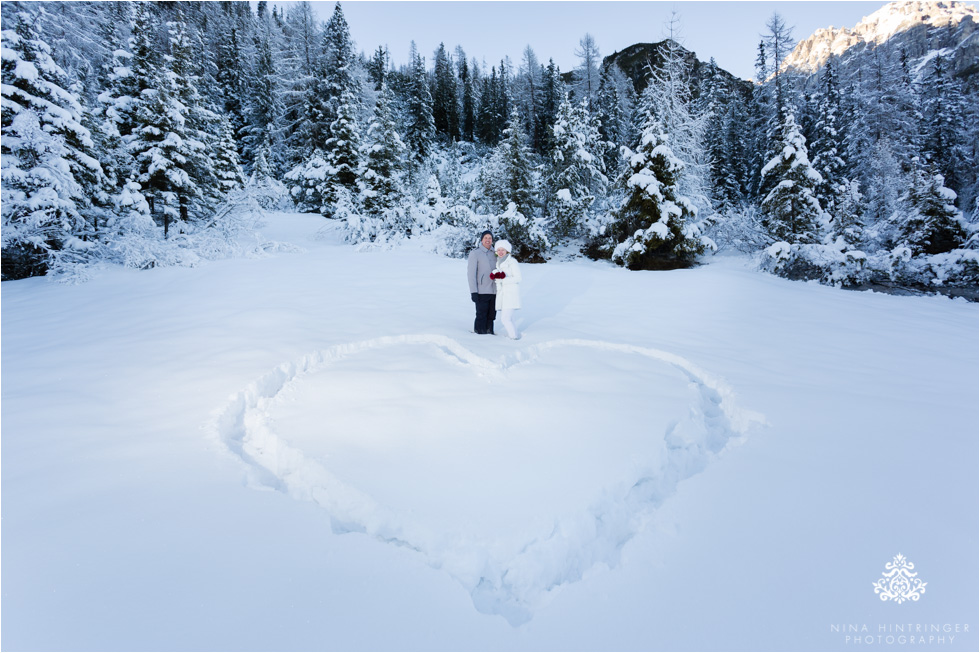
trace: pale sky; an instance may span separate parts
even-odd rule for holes
[[[777,11],[792,28],[795,40],[803,40],[819,27],[853,27],[864,17],[885,6],[886,2],[847,1],[831,2],[786,1],[778,2],[723,1],[535,1],[470,1],[384,2],[369,0],[343,0],[342,7],[358,50],[370,55],[380,45],[388,45],[395,66],[407,63],[410,42],[414,40],[428,67],[432,65],[433,53],[442,41],[450,53],[460,44],[469,58],[495,65],[507,54],[515,66],[520,64],[525,46],[530,45],[543,65],[552,57],[564,73],[579,63],[574,53],[584,33],[591,34],[604,57],[635,43],[662,41],[666,36],[666,22],[675,10],[680,20],[682,45],[706,62],[713,56],[720,67],[744,79],[753,77],[757,46],[768,19]],[[323,22],[330,18],[335,2],[311,2]],[[269,0],[270,6],[291,4]]]

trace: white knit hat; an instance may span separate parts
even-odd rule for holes
[[[509,253],[512,251],[512,247],[510,243],[506,240],[498,240],[494,247],[495,252],[498,249],[503,249]]]

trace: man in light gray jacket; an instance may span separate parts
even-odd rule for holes
[[[494,334],[493,325],[495,314],[495,300],[496,286],[490,275],[496,265],[496,256],[492,249],[493,241],[492,233],[488,230],[481,234],[480,244],[470,252],[468,259],[468,276],[471,298],[476,306],[476,316],[474,324],[474,332],[478,334]]]

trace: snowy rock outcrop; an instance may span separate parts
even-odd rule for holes
[[[820,69],[832,55],[845,60],[855,55],[864,53],[886,42],[904,49],[912,59],[919,59],[931,51],[949,49],[955,53],[953,58],[955,74],[977,72],[978,24],[980,17],[975,6],[960,2],[930,2],[918,0],[911,2],[892,2],[864,19],[854,28],[830,27],[818,30],[799,43],[783,63],[783,68],[811,74]]]

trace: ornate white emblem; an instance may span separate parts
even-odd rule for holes
[[[874,583],[874,590],[882,601],[893,600],[900,604],[908,600],[917,601],[925,591],[926,583],[917,578],[917,572],[913,572],[914,564],[907,560],[902,554],[898,554],[892,561],[886,564],[886,569],[881,579]]]

